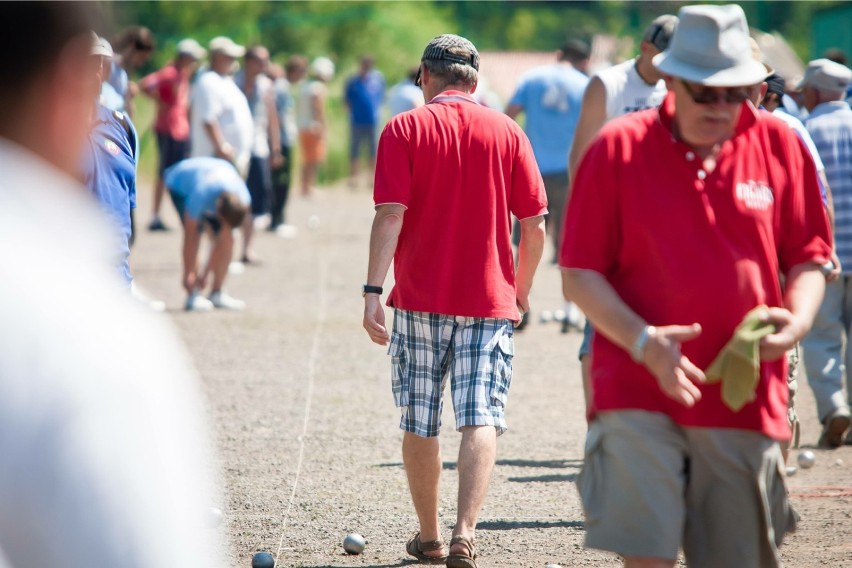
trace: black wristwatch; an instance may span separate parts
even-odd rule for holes
[[[376,294],[381,295],[383,292],[383,288],[379,286],[372,286],[365,283],[362,288],[362,298],[368,294]]]

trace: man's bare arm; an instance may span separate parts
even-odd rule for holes
[[[597,77],[593,77],[588,84],[584,93],[582,106],[569,155],[569,179],[573,180],[582,158],[588,146],[606,122],[606,90],[602,81]]]
[[[518,252],[518,264],[516,272],[516,297],[519,308],[525,312],[529,311],[529,296],[535,273],[542,256],[546,236],[544,216],[537,216],[520,220],[521,236]]]
[[[399,235],[402,228],[405,206],[398,204],[385,204],[377,206],[371,231],[367,278],[366,284],[374,286],[382,286],[386,277],[395,253]],[[386,345],[390,338],[385,322],[384,310],[381,303],[381,297],[376,294],[365,294],[365,309],[363,325],[372,341],[381,345]]]

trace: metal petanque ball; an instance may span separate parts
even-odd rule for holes
[[[787,466],[786,469],[786,477],[790,477],[796,474],[798,470],[799,469],[795,466]]]
[[[799,465],[802,469],[809,469],[814,465],[816,458],[815,454],[810,450],[804,450],[798,454],[797,460]]]
[[[547,323],[552,321],[553,320],[553,316],[552,312],[545,310],[540,313],[539,320],[542,323]]]
[[[343,547],[346,553],[354,555],[360,554],[363,552],[366,543],[364,537],[356,533],[351,533],[344,538]]]
[[[258,552],[253,556],[251,564],[252,568],[274,568],[275,564],[274,557],[268,552]]]
[[[545,564],[545,568],[562,568],[560,565],[551,563],[546,565]]]

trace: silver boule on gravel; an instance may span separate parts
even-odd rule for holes
[[[786,469],[786,477],[790,477],[796,474],[798,470],[799,469],[795,466],[787,466]]]
[[[357,533],[351,533],[346,536],[343,542],[343,547],[346,553],[354,555],[361,554],[364,550],[366,542],[363,536]]]
[[[816,456],[813,451],[809,450],[803,450],[798,454],[797,461],[799,466],[803,469],[807,469],[811,468],[814,464],[816,460]]]
[[[545,565],[545,568],[563,568],[558,564],[550,563]]]

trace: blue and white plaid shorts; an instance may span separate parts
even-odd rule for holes
[[[436,437],[440,430],[444,387],[449,376],[457,430],[469,426],[494,426],[500,436],[507,428],[504,415],[512,373],[513,343],[513,321],[505,319],[453,316],[396,309],[392,334],[388,352],[392,359],[392,387],[396,405],[402,410],[400,429],[424,437]]]

